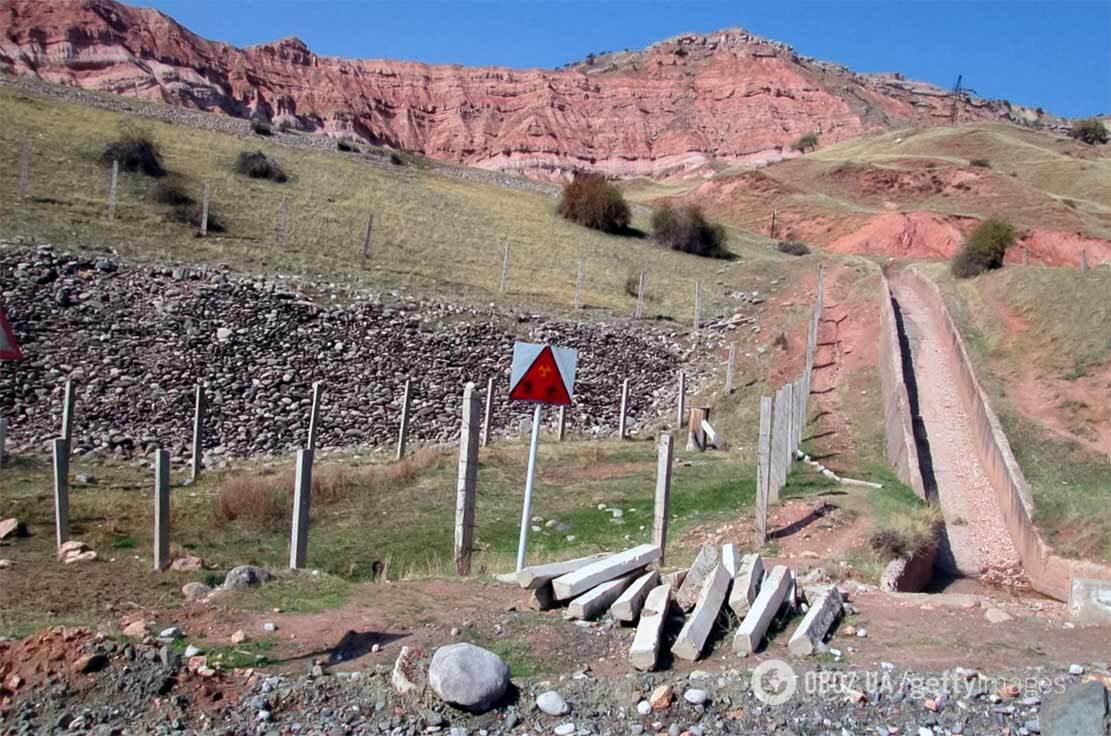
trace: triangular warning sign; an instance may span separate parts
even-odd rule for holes
[[[536,358],[510,391],[510,400],[530,401],[553,405],[571,405],[571,399],[553,355],[550,346],[544,346]]]
[[[2,308],[0,308],[0,360],[21,360],[23,357],[23,353],[11,327]]]

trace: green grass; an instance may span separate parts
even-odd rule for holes
[[[225,669],[265,667],[271,663],[269,652],[273,649],[274,643],[271,638],[246,641],[240,644],[212,647],[206,648],[205,654],[209,666]]]
[[[293,273],[339,279],[378,288],[406,288],[459,300],[573,306],[578,258],[587,261],[583,300],[587,305],[631,313],[636,300],[622,289],[627,275],[647,271],[648,314],[691,319],[695,280],[713,283],[724,263],[659,249],[650,240],[606,235],[571,224],[555,215],[555,200],[547,195],[433,174],[423,166],[385,167],[364,157],[284,145],[271,140],[169,125],[141,118],[136,124],[159,145],[166,168],[198,202],[204,181],[210,184],[212,209],[229,227],[223,237],[196,238],[191,227],[170,221],[168,208],[144,199],[153,181],[136,174],[122,173],[115,222],[107,220],[107,190],[110,174],[97,159],[105,145],[117,138],[124,115],[0,88],[0,170],[8,172],[0,181],[0,236],[20,235],[73,247],[109,246],[128,256],[227,264],[246,271]],[[276,159],[291,177],[286,185],[249,179],[232,172],[238,153],[257,149]],[[787,262],[760,237],[731,229],[727,246],[749,265]],[[30,198],[21,201],[17,195],[20,150],[26,140],[32,143]],[[277,242],[277,213],[288,197],[293,228],[285,245]],[[359,269],[368,214],[374,213],[374,235],[369,270]],[[512,246],[507,294],[497,291],[505,242]],[[704,311],[712,314],[727,303],[723,290],[706,289]],[[633,225],[648,227],[643,213]]]
[[[277,609],[284,613],[316,613],[326,610],[341,607],[350,597],[353,591],[353,585],[350,581],[324,573],[317,575],[302,571],[296,574],[282,574],[270,583],[241,592],[236,596],[236,607],[259,611],[270,611]]]

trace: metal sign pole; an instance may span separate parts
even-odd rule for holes
[[[524,565],[530,519],[531,499],[541,418],[542,404],[537,403],[534,412],[527,470],[524,503],[522,515],[516,568],[518,572],[523,569]]]

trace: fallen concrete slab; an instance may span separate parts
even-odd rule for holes
[[[692,661],[699,658],[709,634],[725,601],[731,579],[723,565],[719,563],[707,578],[693,611],[687,619],[672,648],[672,652],[675,656]]]
[[[1088,578],[1073,578],[1071,583],[1068,604],[1070,615],[1074,621],[1084,624],[1111,624],[1111,581]]]
[[[630,661],[635,670],[650,671],[656,668],[660,644],[661,633],[669,611],[672,588],[666,584],[657,586],[650,591],[645,601],[630,652]]]
[[[843,597],[835,585],[830,587],[813,601],[809,610],[789,640],[788,649],[791,654],[797,656],[809,656],[817,650],[834,624],[841,616],[843,609]]]
[[[653,588],[657,586],[660,578],[659,573],[653,570],[643,574],[632,582],[611,606],[610,613],[615,620],[628,623],[636,621],[647,597]]]
[[[569,604],[566,616],[572,619],[592,619],[599,615],[611,606],[621,594],[638,576],[639,572],[604,582],[587,592],[577,597]]]
[[[752,603],[758,595],[764,575],[764,567],[762,557],[758,554],[743,555],[735,575],[729,599],[729,606],[739,618],[743,618],[749,610]]]
[[[732,543],[722,544],[721,556],[722,562],[731,580],[736,576],[737,569],[739,565],[740,556],[735,544]]]
[[[659,559],[660,555],[660,547],[650,544],[644,544],[597,560],[579,569],[556,578],[552,582],[554,592],[557,600],[564,600],[578,596],[602,583],[627,574]]]
[[[716,449],[723,451],[727,449],[727,445],[718,435],[714,429],[707,420],[702,420],[700,427],[705,438],[704,445],[711,445]]]
[[[661,584],[666,584],[671,588],[672,592],[677,591],[684,581],[689,569],[683,569],[677,571],[661,574]]]
[[[603,554],[589,556],[560,562],[548,563],[524,568],[517,572],[509,574],[511,581],[517,584],[522,588],[532,590],[540,587],[555,578],[582,568],[609,555]]]
[[[695,605],[707,578],[721,561],[721,547],[707,544],[702,547],[676,594],[676,602],[683,611],[690,611]]]
[[[768,628],[783,602],[791,582],[790,570],[785,566],[777,565],[763,582],[760,591],[743,620],[734,637],[733,649],[736,654],[743,656],[753,653],[762,642]]]

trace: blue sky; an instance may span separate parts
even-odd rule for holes
[[[353,58],[394,58],[439,63],[551,68],[602,50],[636,48],[685,31],[702,32],[737,26],[792,45],[802,54],[841,63],[857,71],[898,71],[909,77],[951,87],[959,73],[980,96],[1003,98],[1070,116],[1111,113],[1111,0],[1068,2],[952,0],[944,3],[925,0],[839,2],[738,1],[638,2],[631,0],[517,0],[484,0],[471,2],[282,0],[139,0],[135,3],[157,7],[202,36],[242,46],[292,35],[300,36],[316,53]]]

